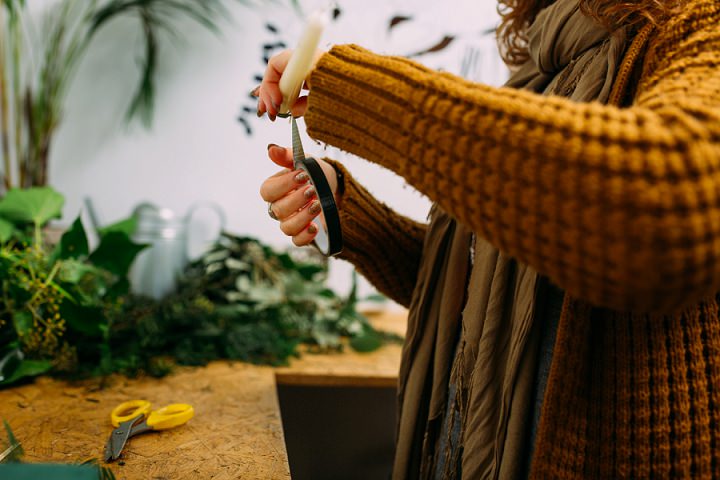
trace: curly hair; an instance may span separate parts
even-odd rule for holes
[[[498,0],[498,11],[501,17],[501,22],[497,29],[497,35],[502,57],[509,66],[521,65],[528,58],[527,47],[527,29],[542,9],[552,4],[556,0]],[[626,25],[635,26],[648,21],[657,23],[668,16],[680,0],[578,0],[584,13],[595,19],[611,31]]]

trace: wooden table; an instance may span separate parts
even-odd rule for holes
[[[105,442],[110,431],[109,412],[119,403],[129,399],[144,398],[159,406],[174,402],[191,403],[195,409],[195,416],[186,426],[161,432],[153,432],[130,439],[123,453],[122,462],[111,463],[111,468],[118,479],[289,479],[290,475],[275,384],[314,385],[391,386],[397,382],[401,345],[388,345],[375,352],[362,354],[350,351],[329,355],[303,355],[288,367],[275,369],[238,363],[214,362],[203,368],[182,368],[163,379],[111,377],[102,389],[99,380],[70,383],[42,377],[29,385],[0,391],[0,416],[8,421],[24,448],[28,461],[71,463],[102,457]],[[406,314],[402,312],[371,317],[378,328],[403,334]]]
[[[298,359],[292,359],[289,366],[276,369],[276,380],[279,385],[375,387],[394,387],[397,382],[402,346],[398,344],[389,344],[374,352],[368,353],[359,353],[347,348],[341,353],[321,354],[304,354]],[[406,330],[407,312],[400,312],[366,314],[376,329],[404,336]]]

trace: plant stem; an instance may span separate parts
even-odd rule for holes
[[[14,100],[14,110],[15,123],[14,127],[15,139],[15,167],[16,169],[21,161],[22,143],[22,118],[20,114],[22,110],[21,62],[22,39],[21,34],[20,9],[13,14],[12,23],[13,21],[12,34],[12,49],[13,61],[12,65],[13,75],[13,83],[12,88]],[[13,164],[11,161],[7,168],[12,168]],[[14,183],[10,181],[11,187]]]
[[[0,7],[0,121],[2,129],[0,136],[0,141],[2,148],[4,170],[4,181],[5,191],[9,190],[11,186],[10,175],[10,168],[11,162],[9,144],[9,118],[8,89],[6,75],[7,70],[6,65],[6,35],[4,10]]]

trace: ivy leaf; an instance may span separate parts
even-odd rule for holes
[[[100,228],[98,231],[101,237],[105,235],[112,232],[120,232],[125,233],[129,238],[135,233],[137,226],[137,219],[134,215],[130,217],[122,220],[110,225],[106,227]]]
[[[4,243],[11,239],[16,230],[15,226],[7,220],[0,218],[0,243]]]
[[[102,236],[100,244],[96,250],[90,254],[89,260],[95,265],[121,277],[125,277],[127,274],[131,265],[138,253],[148,246],[147,244],[137,244],[133,242],[125,232],[117,231],[111,231]]]
[[[10,376],[0,382],[0,388],[11,384],[23,378],[36,376],[44,373],[48,371],[52,368],[52,362],[41,360],[30,360],[24,359]]]
[[[13,189],[7,192],[6,196],[0,201],[0,216],[17,223],[32,223],[37,226],[42,226],[50,220],[61,216],[64,199],[62,195],[49,187],[38,187],[40,188],[22,189]]]
[[[67,324],[71,329],[92,337],[101,337],[107,329],[107,320],[103,313],[103,309],[99,307],[91,307],[79,305],[69,302],[63,302],[61,309],[61,315],[66,320]]]
[[[89,251],[88,243],[86,233],[80,217],[78,217],[74,222],[69,230],[63,234],[57,248],[57,259],[67,259],[76,258],[88,255]]]

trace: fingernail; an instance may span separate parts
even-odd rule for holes
[[[297,183],[304,183],[308,181],[309,179],[309,175],[305,172],[299,172],[294,178]]]
[[[261,86],[259,85],[258,84],[250,93],[250,95],[254,97],[258,97],[259,95],[259,91]]]
[[[305,190],[304,195],[305,199],[308,200],[309,200],[315,196],[316,192],[314,186],[311,186]]]
[[[307,229],[308,233],[313,234],[317,233],[318,229],[316,225],[313,223],[311,223],[308,227]]]
[[[314,216],[315,215],[319,214],[321,211],[321,207],[320,202],[317,200],[313,202],[309,208],[309,213]]]
[[[282,148],[278,145],[273,143],[269,143],[267,146],[267,150],[269,151],[273,148]]]
[[[258,118],[262,117],[263,114],[262,114],[260,110],[257,111],[257,116]]]

